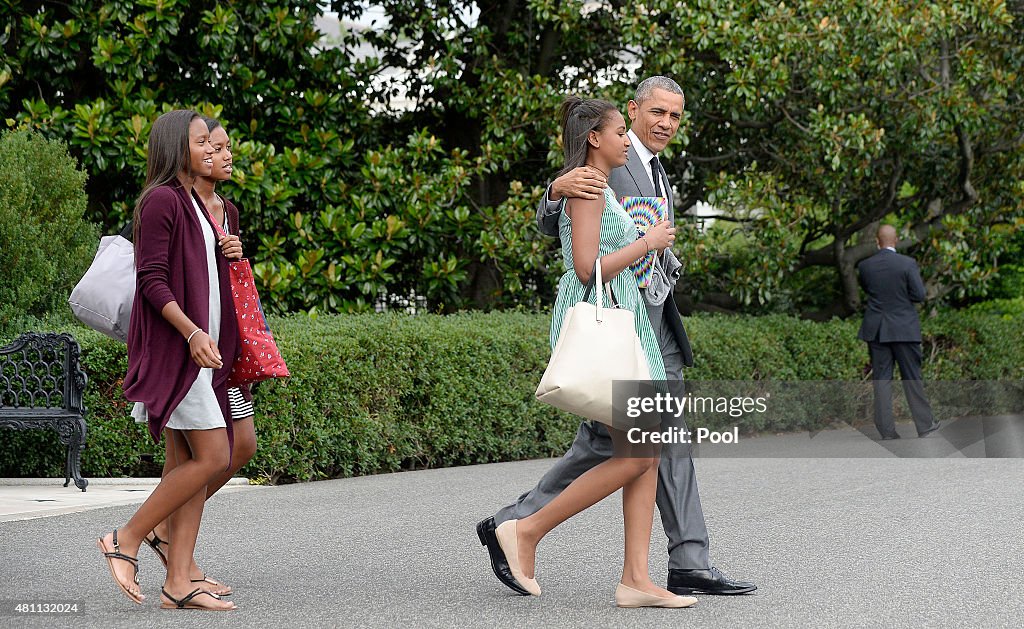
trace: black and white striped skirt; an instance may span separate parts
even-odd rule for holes
[[[228,390],[230,412],[233,420],[235,421],[254,416],[254,409],[251,401],[245,399],[238,387],[231,387]]]

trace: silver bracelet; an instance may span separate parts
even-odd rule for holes
[[[200,330],[202,329],[197,327],[188,337],[186,342],[189,344],[194,335],[199,332],[203,330]]]
[[[647,248],[647,250],[645,253],[645,255],[651,251],[651,248],[644,234],[639,237],[644,241]]]

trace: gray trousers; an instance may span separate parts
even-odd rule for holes
[[[689,444],[676,444],[663,449],[660,465],[656,501],[668,539],[669,569],[706,569],[710,567],[708,553],[709,539],[701,506]],[[611,457],[613,452],[612,441],[605,427],[597,422],[582,422],[569,450],[542,477],[535,487],[520,496],[516,502],[499,510],[495,516],[496,524],[512,519],[524,518],[536,512],[552,500],[572,482],[587,471]],[[670,344],[675,351],[663,355],[666,371],[670,379],[678,380],[678,389],[672,386],[672,394],[682,396],[682,357],[675,341]]]

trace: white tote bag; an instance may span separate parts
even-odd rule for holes
[[[102,236],[98,251],[88,270],[73,290],[68,301],[76,317],[89,327],[122,342],[126,342],[131,312],[136,291],[136,276],[133,244],[122,235]]]
[[[566,312],[552,356],[535,394],[538,401],[586,418],[613,425],[613,381],[650,381],[650,373],[646,355],[635,328],[634,313],[619,306],[606,308],[603,303],[602,278],[599,257],[595,266],[592,282],[596,282],[596,306],[586,302],[587,295]]]

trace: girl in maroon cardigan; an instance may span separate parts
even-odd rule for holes
[[[234,236],[222,240],[222,251],[227,259],[241,259],[242,249],[236,234],[240,234],[238,209],[229,201],[217,194],[216,186],[219,181],[228,181],[232,178],[233,162],[230,139],[218,120],[203,117],[210,132],[210,142],[213,147],[213,163],[211,176],[197,176],[193,189],[201,202],[210,212],[216,224],[221,226],[224,232]],[[254,415],[249,388],[244,386],[229,388],[229,409],[233,424],[234,438],[229,468],[221,473],[207,485],[207,500],[252,458],[256,450],[256,436],[254,428]],[[168,523],[164,520],[144,539],[167,567]],[[212,592],[222,596],[231,595],[232,589],[227,585],[207,576],[198,566],[193,557],[190,572],[191,582],[202,583]],[[163,476],[173,470],[171,442],[167,441],[165,463]]]
[[[128,368],[123,387],[127,399],[137,402],[134,414],[145,418],[154,441],[164,432],[173,456],[173,467],[127,523],[96,541],[119,588],[137,604],[145,600],[139,588],[137,551],[145,536],[170,515],[168,574],[161,590],[162,608],[196,608],[225,611],[236,607],[193,582],[189,571],[207,492],[207,486],[229,467],[233,432],[228,416],[227,378],[238,352],[239,341],[225,255],[218,251],[218,238],[207,212],[192,192],[196,177],[211,175],[214,151],[205,122],[193,111],[177,110],[163,114],[154,122],[149,138],[146,185],[139,197],[134,216],[137,277],[137,290],[130,323],[128,342]]]

